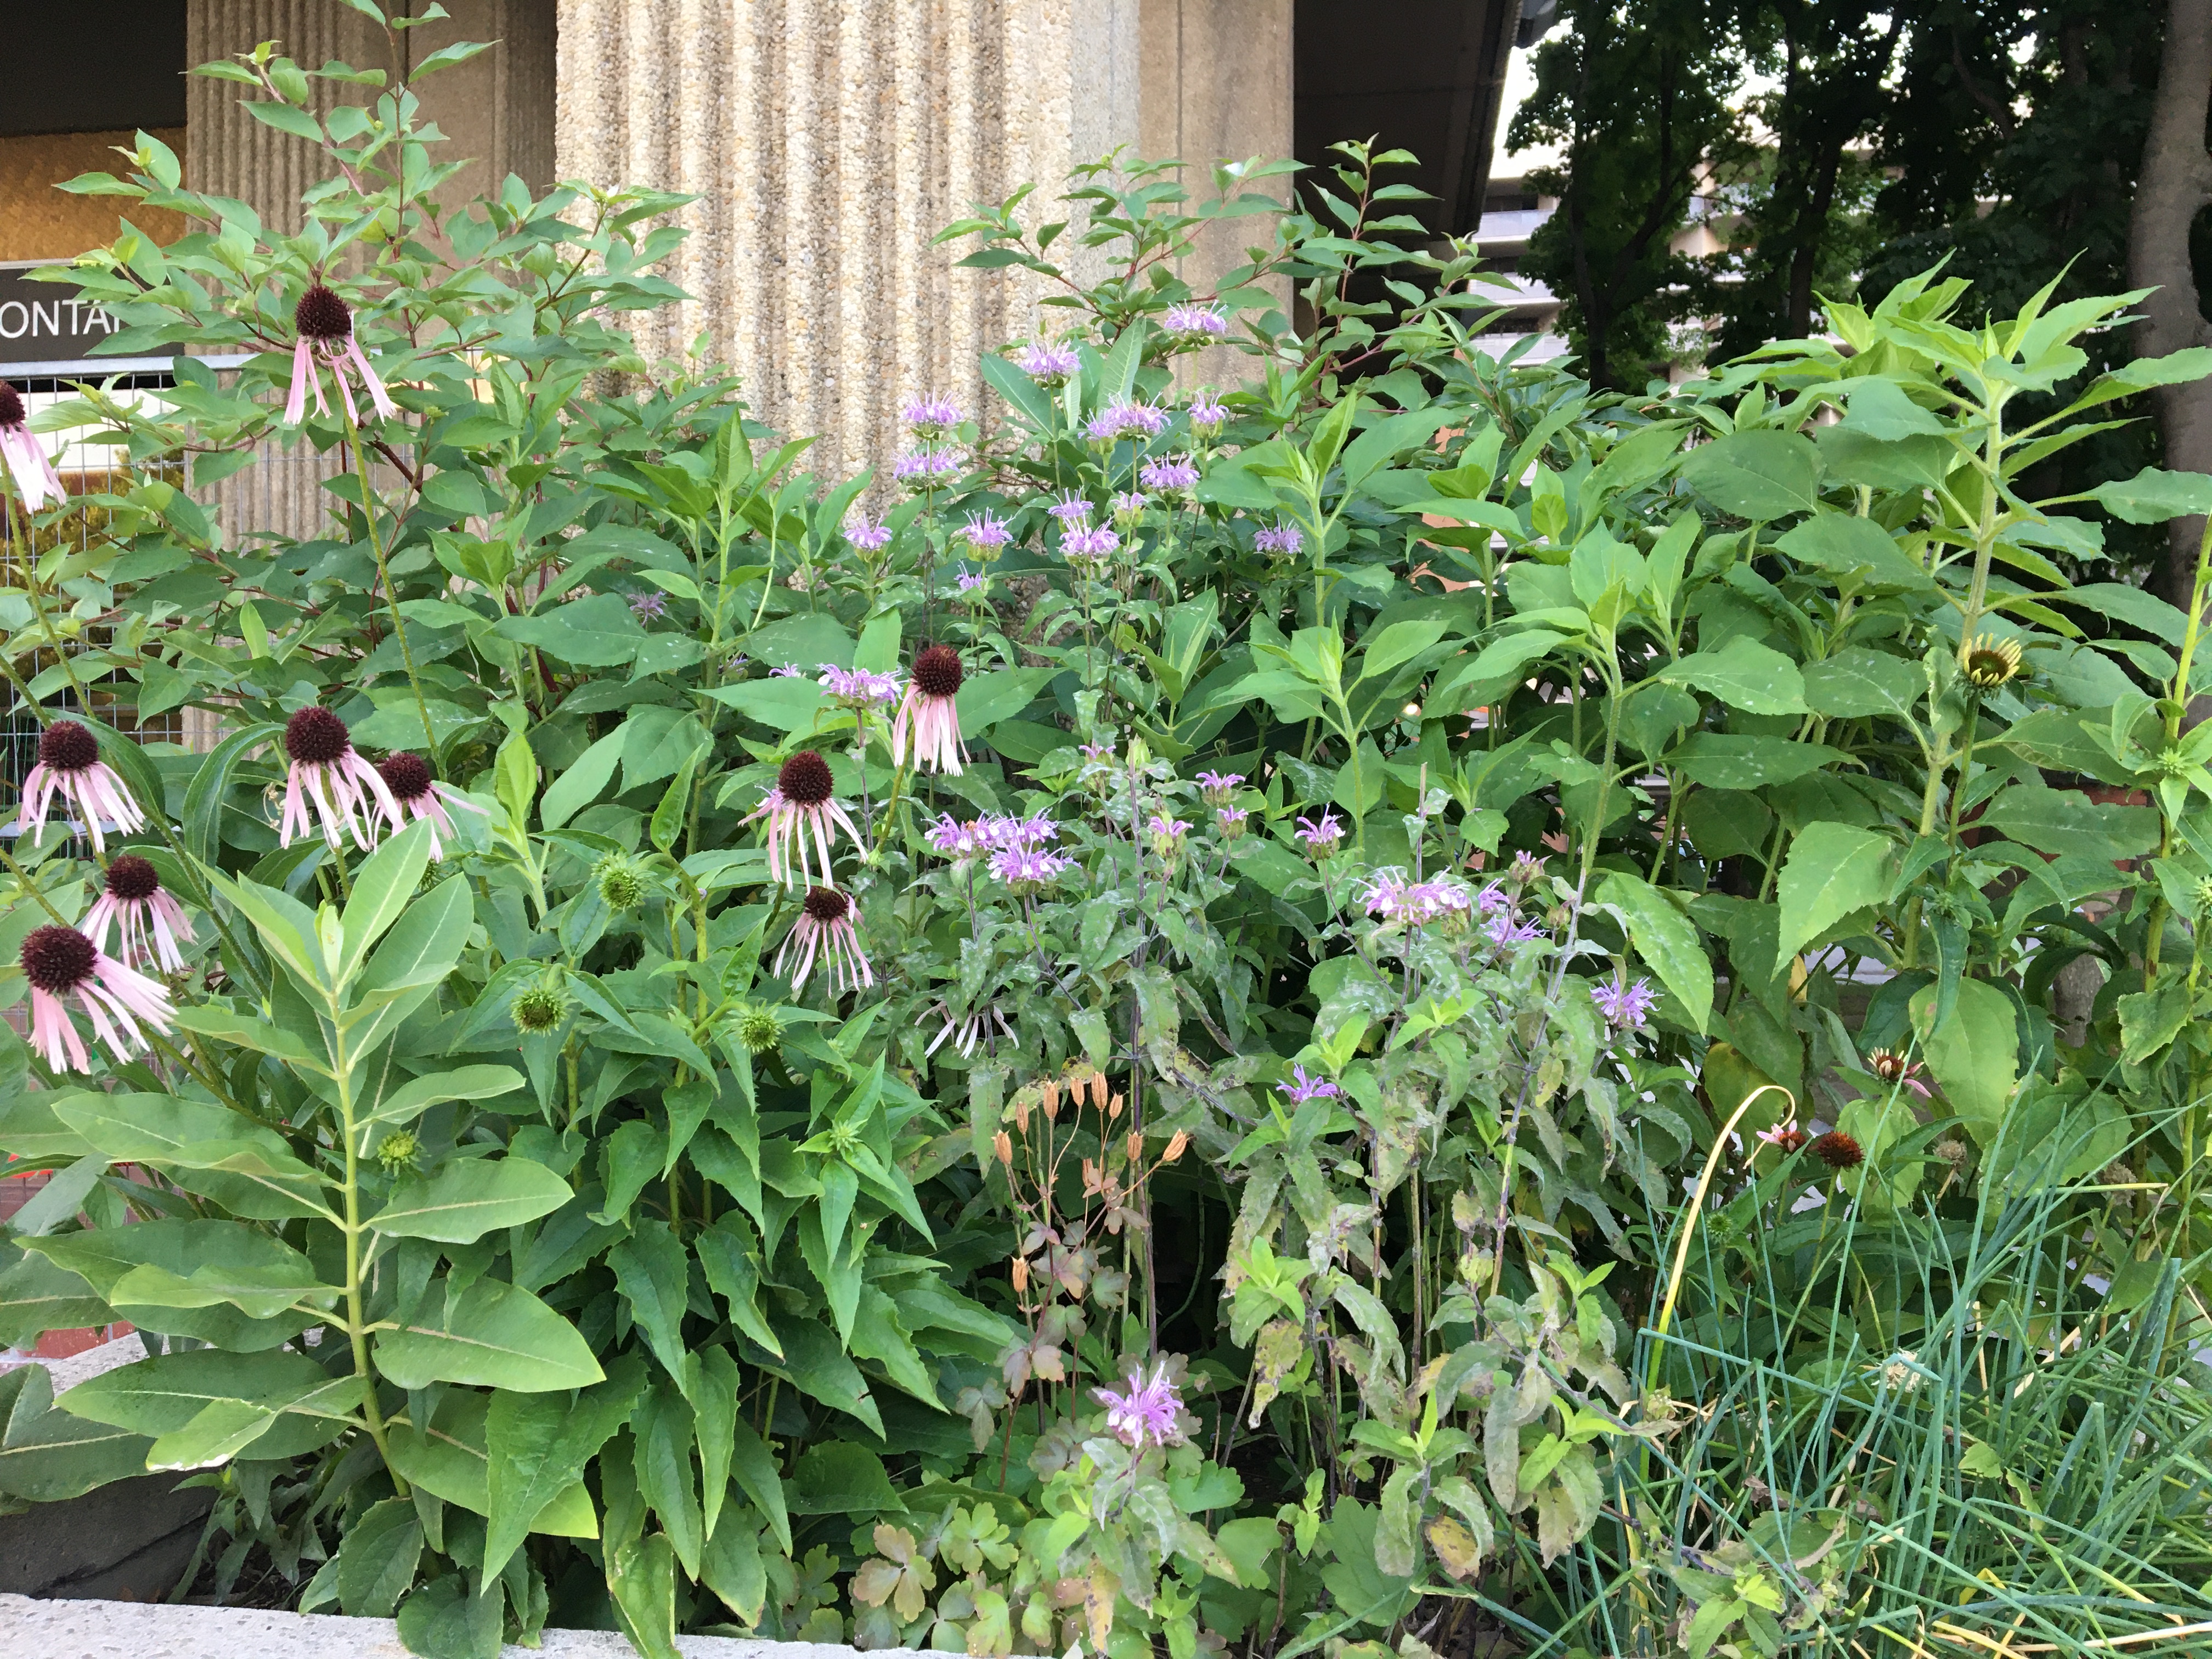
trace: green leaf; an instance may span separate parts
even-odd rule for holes
[[[1813,442],[1801,434],[1770,430],[1753,430],[1730,434],[1692,450],[1677,470],[1680,479],[1724,511],[1753,521],[1773,521],[1816,507],[1822,460]]]
[[[902,1512],[904,1507],[889,1480],[881,1458],[864,1447],[841,1440],[813,1444],[799,1460],[790,1485],[790,1511],[802,1515],[839,1514],[864,1516]]]
[[[53,1407],[50,1373],[45,1365],[29,1364],[0,1374],[0,1495],[33,1503],[53,1503],[77,1497],[108,1483],[143,1474],[149,1439],[136,1433],[96,1424]]]
[[[1847,916],[1887,900],[1895,873],[1895,843],[1872,831],[1836,823],[1819,822],[1807,824],[1793,839],[1777,886],[1781,917],[1777,957],[1779,963],[1796,955]]]
[[[611,779],[627,744],[627,724],[602,736],[568,766],[562,775],[545,788],[538,802],[541,823],[548,831],[560,827],[597,799]]]
[[[855,1416],[879,1437],[884,1433],[882,1419],[864,1377],[842,1349],[834,1333],[815,1318],[798,1317],[774,1321],[786,1357],[781,1365],[769,1368],[781,1370],[801,1390],[828,1405]]]
[[[678,1381],[696,1414],[695,1429],[700,1459],[702,1498],[702,1526],[708,1537],[715,1532],[728,1488],[735,1449],[733,1425],[738,1420],[742,1376],[728,1349],[715,1346],[702,1352],[696,1350],[685,1355],[685,1369]]]
[[[1955,1002],[1948,1018],[1931,1030],[1939,988],[1926,985],[1912,995],[1909,1008],[1926,1063],[1953,1111],[1960,1116],[1977,1143],[1985,1150],[1995,1144],[2014,1089],[2019,1039],[2014,1003],[2003,992],[1984,981],[1966,977],[1957,983]]]
[[[976,738],[998,721],[1018,714],[1036,698],[1041,688],[1060,671],[1051,668],[1026,668],[992,671],[966,677],[953,701],[962,737]]]
[[[1912,402],[1899,382],[1881,377],[1856,377],[1847,383],[1849,392],[1848,410],[1841,424],[1844,428],[1886,443],[1916,437],[1944,437],[1948,430],[1933,413]]]
[[[1608,874],[1597,891],[1598,902],[1618,906],[1627,919],[1630,943],[1686,1010],[1701,1033],[1711,1017],[1714,988],[1711,968],[1697,928],[1657,890],[1635,876],[1618,872]]]
[[[582,1479],[586,1465],[629,1419],[646,1385],[643,1364],[634,1357],[618,1363],[607,1381],[571,1400],[560,1393],[524,1394],[501,1389],[492,1394],[486,1416],[489,1516],[483,1566],[487,1576],[501,1571],[532,1528],[532,1518]]]
[[[1908,719],[1926,688],[1925,674],[1918,664],[1887,653],[1853,646],[1826,659],[1802,665],[1805,703],[1813,713],[1836,719],[1875,716]]]
[[[1718,651],[1697,653],[1670,664],[1656,675],[1662,681],[1691,686],[1705,691],[1733,708],[1759,714],[1784,714],[1806,713],[1804,682],[1796,663],[1743,635],[1730,637]]]
[[[1840,576],[1856,574],[1864,584],[1894,591],[1930,591],[1936,586],[1934,579],[1899,547],[1892,536],[1873,520],[1843,514],[1820,512],[1778,538],[1777,548],[1799,561]]]
[[[655,1219],[638,1222],[632,1238],[608,1252],[607,1261],[616,1275],[617,1286],[653,1352],[670,1376],[682,1376],[686,1352],[680,1329],[687,1306],[688,1255],[667,1223]]]
[[[823,689],[810,678],[772,677],[733,685],[711,689],[707,695],[769,727],[788,733],[799,733],[812,730],[825,703]]]
[[[785,1553],[790,1553],[793,1545],[785,1494],[775,1458],[750,1424],[740,1415],[732,1419],[733,1443],[732,1474],[740,1490],[768,1522]]]
[[[203,865],[214,865],[220,854],[222,817],[236,772],[246,756],[279,735],[283,728],[272,723],[254,723],[225,738],[204,758],[186,790],[183,814],[183,842],[187,852]]]
[[[247,1403],[270,1413],[313,1401],[315,1416],[343,1415],[359,1402],[359,1386],[342,1378],[333,1391],[333,1377],[307,1355],[287,1349],[244,1354],[203,1349],[153,1356],[96,1376],[67,1391],[56,1404],[77,1417],[149,1436],[165,1436],[185,1428],[216,1402]]]
[[[643,1400],[634,1424],[635,1471],[640,1492],[657,1516],[687,1576],[697,1577],[704,1532],[693,1457],[695,1420],[691,1407],[672,1381],[664,1379]]]
[[[643,1659],[683,1659],[675,1644],[676,1604],[676,1560],[669,1539],[657,1533],[633,1540],[615,1551],[608,1563],[607,1582],[621,1627]]]
[[[590,1385],[602,1380],[603,1373],[587,1346],[571,1324],[532,1295],[495,1279],[478,1279],[457,1292],[441,1278],[430,1287],[413,1317],[396,1329],[381,1331],[376,1336],[376,1364],[380,1372],[402,1389],[422,1388],[439,1381],[525,1392],[544,1392]]]
[[[397,1612],[397,1632],[408,1650],[423,1659],[499,1659],[504,1621],[505,1596],[495,1581],[483,1595],[471,1595],[465,1577],[455,1572],[436,1579],[410,1595]]]
[[[2117,517],[2133,524],[2160,524],[2179,517],[2203,515],[2212,512],[2212,477],[2201,473],[2145,467],[2131,479],[2103,483],[2086,494]]]
[[[381,1097],[361,1121],[363,1124],[405,1122],[431,1106],[454,1100],[478,1100],[495,1098],[521,1088],[525,1079],[510,1066],[494,1065],[469,1065],[410,1079]]]
[[[2092,802],[2081,791],[2052,789],[2039,783],[2015,783],[2005,788],[1983,813],[1980,821],[2037,852],[2116,860],[2139,856],[2158,845],[2160,820],[2156,809]]]
[[[574,1195],[566,1182],[544,1165],[526,1158],[511,1157],[499,1159],[455,1158],[428,1177],[412,1175],[398,1182],[386,1203],[368,1224],[386,1235],[468,1244],[496,1229],[524,1225],[561,1207]]]
[[[1662,757],[1662,763],[1704,787],[1727,790],[1747,790],[1790,781],[1848,757],[1843,751],[1823,744],[1796,742],[1784,738],[1696,731]]]
[[[569,665],[585,667],[610,667],[629,664],[648,635],[622,596],[612,594],[591,594],[582,599],[557,605],[543,615],[503,617],[493,627],[501,636],[538,648]]]
[[[358,868],[352,878],[352,891],[343,909],[343,947],[331,982],[342,987],[349,981],[369,950],[415,899],[429,859],[432,824],[419,819],[383,842]]]
[[[0,1346],[32,1346],[45,1331],[78,1329],[109,1323],[114,1316],[105,1301],[94,1295],[85,1280],[38,1254],[27,1253],[0,1273]]]
[[[353,1617],[390,1618],[413,1582],[423,1541],[420,1522],[412,1500],[392,1497],[374,1504],[348,1528],[335,1561],[337,1593],[342,1611]]]
[[[243,1271],[262,1275],[264,1291],[271,1279],[289,1276],[310,1283],[314,1274],[306,1257],[273,1237],[234,1220],[160,1219],[22,1241],[27,1249],[45,1254],[58,1266],[81,1276],[112,1304],[123,1280],[142,1267],[159,1266],[170,1285],[185,1284],[186,1273]],[[257,1318],[228,1306],[201,1306],[168,1300],[137,1305],[126,1316],[139,1325],[162,1334],[195,1337],[234,1352],[255,1352],[278,1347],[307,1327],[312,1316],[303,1312],[278,1318]]]

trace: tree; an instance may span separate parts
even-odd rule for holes
[[[2170,0],[2158,85],[2153,98],[2130,227],[2128,266],[2131,283],[2154,290],[2140,303],[2136,348],[2142,355],[2160,356],[2212,343],[2194,262],[2193,235],[2199,216],[2212,202],[2212,155],[2206,152],[2208,100],[2212,100],[2212,0]],[[2212,393],[2200,384],[2154,387],[2167,466],[2179,470],[2212,471]],[[2169,598],[2185,598],[2205,520],[2195,516],[2170,524],[2166,574]]]

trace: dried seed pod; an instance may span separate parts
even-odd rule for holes
[[[1030,1262],[1026,1257],[1018,1255],[1012,1260],[1011,1271],[1012,1282],[1018,1293],[1025,1291],[1029,1284],[1030,1274]]]
[[[1012,1151],[1011,1139],[1003,1129],[996,1133],[994,1139],[994,1152],[1000,1163],[1010,1168],[1012,1159]]]
[[[1178,1160],[1188,1145],[1189,1136],[1187,1131],[1177,1130],[1171,1137],[1162,1156],[1162,1162],[1172,1164]]]
[[[1103,1109],[1107,1105],[1109,1091],[1103,1072],[1093,1072],[1091,1076],[1092,1102],[1095,1108]]]
[[[1126,1152],[1128,1161],[1133,1164],[1140,1160],[1143,1153],[1143,1135],[1138,1132],[1132,1132],[1126,1138]]]
[[[1047,1079],[1039,1085],[1041,1110],[1048,1122],[1055,1120],[1059,1102],[1059,1093],[1057,1082]]]
[[[1107,1115],[1109,1121],[1117,1121],[1124,1109],[1125,1103],[1123,1097],[1116,1092],[1112,1097],[1107,1107]]]

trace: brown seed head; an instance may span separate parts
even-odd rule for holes
[[[834,786],[830,766],[817,750],[799,750],[784,762],[778,773],[777,787],[786,799],[799,806],[817,806],[830,799]]]
[[[949,698],[958,693],[965,674],[958,653],[950,646],[931,645],[920,652],[914,661],[913,684],[926,697]]]
[[[295,326],[300,334],[319,342],[343,340],[353,331],[349,309],[345,301],[329,288],[319,283],[310,285],[295,306]]]
[[[57,771],[72,773],[89,769],[99,759],[98,744],[89,729],[74,720],[56,720],[42,732],[39,744],[40,762]]]
[[[1832,1169],[1840,1172],[1857,1167],[1864,1162],[1864,1151],[1855,1139],[1839,1131],[1832,1131],[1820,1136],[1811,1144],[1814,1155]]]
[[[0,427],[17,427],[25,424],[27,411],[21,395],[13,385],[4,381],[0,381]]]
[[[72,927],[49,924],[33,929],[25,937],[21,951],[21,965],[33,987],[49,994],[62,995],[91,979],[98,952],[88,938]]]
[[[395,751],[377,765],[377,769],[396,799],[410,802],[420,799],[430,793],[432,779],[428,765],[419,757],[408,751]]]
[[[352,748],[349,731],[338,715],[318,705],[311,705],[296,711],[288,720],[283,741],[290,760],[305,764],[328,764],[342,759]]]
[[[803,908],[807,917],[819,925],[830,925],[845,920],[851,910],[851,902],[846,896],[833,889],[817,886],[809,889],[803,902]]]
[[[161,889],[155,866],[143,857],[128,854],[119,855],[111,861],[106,875],[105,886],[108,894],[120,900],[140,901],[149,899]]]

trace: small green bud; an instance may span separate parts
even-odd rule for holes
[[[751,1054],[758,1055],[772,1052],[781,1047],[781,1027],[772,1011],[755,1006],[745,1006],[737,1012],[734,1029],[739,1040]]]
[[[612,910],[626,911],[636,907],[643,899],[647,890],[644,873],[635,860],[623,854],[608,854],[597,863],[593,872],[601,896]]]
[[[411,1132],[402,1130],[386,1133],[375,1148],[375,1158],[387,1174],[414,1167],[420,1153],[420,1143]]]
[[[551,1031],[560,1024],[567,1011],[567,999],[559,989],[550,984],[541,983],[526,988],[516,995],[511,1011],[515,1025],[524,1032],[536,1035]]]

